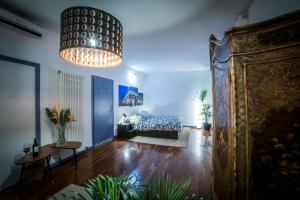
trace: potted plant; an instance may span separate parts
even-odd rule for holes
[[[210,131],[211,125],[209,122],[209,119],[212,117],[211,106],[210,104],[203,104],[203,105],[202,109],[201,114],[204,118],[203,129],[207,131]]]
[[[58,133],[58,137],[57,144],[62,146],[64,145],[66,141],[65,136],[65,130],[69,122],[73,122],[76,121],[75,117],[70,113],[70,109],[61,109],[60,112],[58,112],[56,106],[51,107],[53,108],[46,108],[46,111],[48,116],[50,120],[55,126],[57,129]]]
[[[209,120],[212,116],[211,107],[211,105],[207,103],[204,103],[205,98],[206,100],[207,95],[207,91],[206,89],[202,89],[201,91],[200,89],[199,95],[198,97],[202,104],[202,108],[201,113],[200,113],[204,120],[203,125],[203,129],[207,131],[210,131],[211,125],[209,122]]]

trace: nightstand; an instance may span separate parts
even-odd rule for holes
[[[117,128],[118,133],[118,137],[127,138],[131,138],[135,136],[135,131],[133,130],[133,126],[129,123],[121,123],[123,124],[118,124],[117,126],[118,130]]]

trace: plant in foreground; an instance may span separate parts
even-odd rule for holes
[[[191,183],[191,178],[183,181],[177,181],[172,179],[167,175],[159,176],[151,180],[145,185],[142,184],[141,185],[135,174],[125,175],[115,177],[98,175],[96,178],[89,180],[87,184],[83,187],[81,191],[74,191],[72,196],[68,198],[67,195],[63,194],[60,196],[64,199],[85,200],[151,200],[194,200],[196,199],[194,195],[190,198],[187,195],[187,191]],[[82,191],[84,192],[88,195],[82,195]],[[53,199],[57,200],[58,198],[54,196]]]

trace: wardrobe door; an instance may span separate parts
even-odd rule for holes
[[[213,150],[214,190],[215,194],[225,200],[229,199],[233,199],[234,192],[233,171],[233,136],[231,132],[231,70],[231,58],[228,46],[229,41],[222,42],[222,45],[217,44],[212,37],[211,39],[211,64],[213,87],[213,146]]]

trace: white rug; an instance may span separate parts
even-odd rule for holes
[[[191,131],[191,128],[188,128],[184,127],[182,131],[179,135],[178,141],[177,139],[153,138],[151,137],[136,136],[132,138],[128,141],[133,142],[134,142],[150,144],[166,146],[179,147],[180,147],[184,148],[188,146],[188,142]]]

